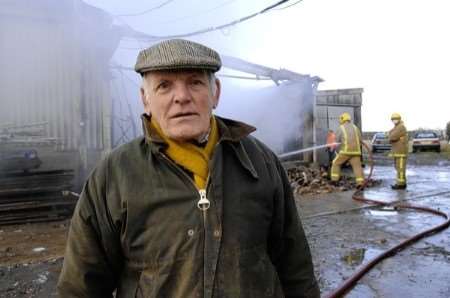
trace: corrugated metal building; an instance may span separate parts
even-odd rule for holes
[[[110,149],[110,80],[109,61],[118,44],[120,37],[119,33],[112,24],[112,18],[102,11],[77,0],[43,0],[37,1],[11,0],[1,2],[0,19],[0,100],[0,124],[21,125],[38,122],[47,122],[48,136],[58,138],[57,150],[65,152],[86,170],[89,166],[88,156],[92,155],[94,160],[101,150]]]

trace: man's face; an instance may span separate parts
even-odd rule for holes
[[[220,82],[216,79],[213,83],[216,86],[210,86],[211,82],[207,73],[203,71],[153,71],[148,73],[144,76],[143,85],[141,89],[141,97],[144,104],[145,112],[153,117],[160,126],[164,134],[171,139],[178,141],[185,141],[198,140],[203,137],[208,133],[210,126],[210,120],[213,109],[217,106],[220,93]]]

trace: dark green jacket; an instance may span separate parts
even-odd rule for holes
[[[202,211],[196,206],[200,196],[189,175],[161,153],[164,145],[158,137],[146,129],[144,138],[140,138],[116,149],[96,168],[86,183],[72,219],[64,263],[58,286],[60,297],[111,297],[115,289],[117,298],[144,297],[256,297],[319,297],[319,292],[314,275],[310,252],[297,212],[291,189],[284,171],[275,155],[261,143],[249,135],[254,129],[241,123],[218,118],[219,129],[221,136],[213,154],[207,197],[211,203],[209,210]],[[144,127],[148,125],[149,117],[143,117]]]

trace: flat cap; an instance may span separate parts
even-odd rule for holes
[[[141,74],[151,71],[162,70],[187,69],[201,69],[210,70],[214,72],[218,71],[221,67],[221,60],[219,55],[216,51],[201,44],[186,40],[180,39],[172,39],[170,40],[166,40],[141,51],[138,56],[135,66],[135,71]]]

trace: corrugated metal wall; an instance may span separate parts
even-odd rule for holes
[[[49,137],[57,137],[60,141],[59,150],[76,150],[83,142],[88,149],[98,149],[109,148],[110,136],[110,124],[104,122],[109,120],[109,81],[105,72],[107,65],[100,65],[95,49],[83,46],[81,42],[89,42],[81,31],[70,5],[65,5],[59,16],[54,10],[27,8],[24,1],[18,1],[8,6],[8,1],[2,9],[0,20],[0,124],[5,123],[17,125],[39,122],[48,122],[47,128]]]

